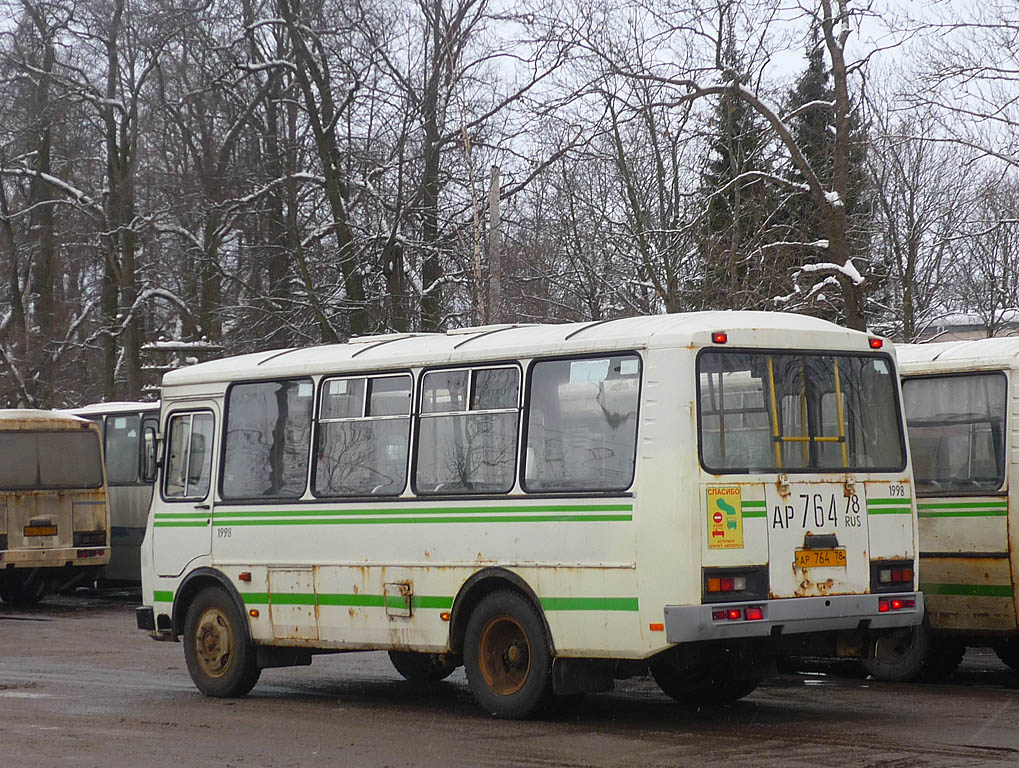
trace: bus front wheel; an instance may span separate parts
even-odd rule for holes
[[[241,696],[249,692],[258,680],[260,670],[256,664],[255,648],[248,639],[242,615],[229,595],[220,587],[208,587],[199,593],[187,611],[183,639],[186,665],[194,683],[206,695],[212,697],[231,698]]]
[[[452,674],[459,665],[459,661],[453,654],[435,653],[422,653],[395,651],[389,651],[389,657],[394,667],[406,680],[414,682],[436,682],[444,680]]]
[[[485,596],[471,614],[467,624],[464,642],[464,663],[470,689],[481,706],[494,716],[506,719],[520,719],[532,716],[551,699],[551,654],[541,619],[532,603],[517,592],[499,591]]]

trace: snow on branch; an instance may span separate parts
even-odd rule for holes
[[[856,268],[851,259],[847,259],[844,265],[839,265],[832,263],[820,263],[803,265],[799,269],[800,272],[809,273],[830,273],[834,275],[840,275],[849,280],[855,285],[860,285],[864,283],[865,279]]]

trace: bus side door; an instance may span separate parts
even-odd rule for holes
[[[165,438],[163,470],[157,499],[154,491],[153,550],[153,566],[157,575],[170,577],[180,575],[188,563],[198,557],[211,554],[213,491],[211,482],[218,408],[214,402],[188,403],[188,408],[175,408],[168,413],[164,430]]]

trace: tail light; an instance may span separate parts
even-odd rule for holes
[[[913,561],[879,561],[871,563],[871,591],[876,593],[883,592],[899,592],[905,590],[912,589],[915,574]]]
[[[73,547],[105,546],[107,542],[106,537],[106,532],[102,530],[97,531],[75,531],[73,535]]]
[[[769,581],[766,566],[752,566],[743,568],[703,568],[702,573],[702,603],[744,602],[767,599]]]
[[[720,608],[712,611],[712,620],[721,622],[744,621],[760,621],[764,619],[764,606],[747,606],[745,607]]]
[[[878,604],[878,609],[879,613],[883,613],[915,609],[915,599],[911,598],[880,598]]]

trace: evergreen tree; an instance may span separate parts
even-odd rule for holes
[[[785,113],[794,115],[789,121],[790,130],[798,147],[824,186],[833,189],[835,129],[835,92],[826,58],[826,50],[819,28],[814,28],[807,53],[807,65],[787,99]],[[853,105],[849,117],[849,191],[843,198],[848,224],[849,255],[858,270],[868,274],[867,289],[872,291],[878,284],[880,270],[869,269],[871,226],[871,189],[866,173],[866,155],[868,136],[857,105]],[[782,217],[783,239],[788,242],[809,244],[827,240],[826,214],[807,193],[790,197]],[[775,258],[778,266],[788,274],[807,263],[828,260],[813,247],[791,245]],[[793,182],[802,184],[805,180],[798,169],[791,166],[787,176]],[[831,318],[831,307],[818,308],[818,314]],[[826,292],[829,301],[835,298],[833,292]]]
[[[758,255],[772,203],[772,195],[766,181],[746,174],[755,172],[766,173],[771,171],[768,155],[767,131],[759,114],[745,100],[726,92],[716,103],[711,121],[712,134],[709,159],[701,178],[701,192],[706,202],[706,212],[702,228],[704,265],[701,301],[708,308],[741,308],[756,307],[769,298],[770,283]],[[747,80],[731,34],[723,55],[725,75],[729,82],[745,84]]]

